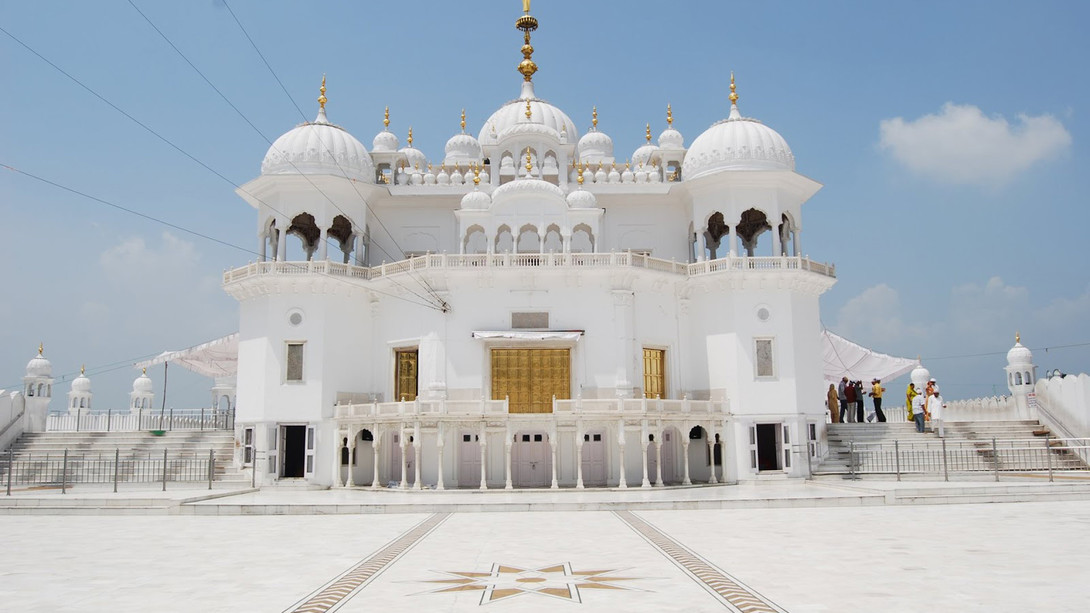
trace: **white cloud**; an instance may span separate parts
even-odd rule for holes
[[[907,324],[902,313],[902,307],[899,292],[883,282],[865,290],[845,303],[838,312],[836,332],[844,337],[867,346],[887,346],[907,337],[918,336],[921,331],[919,325]]]
[[[986,185],[1001,184],[1040,161],[1053,157],[1070,146],[1073,138],[1060,121],[1048,114],[1036,116],[1018,115],[1018,123],[1012,126],[1003,116],[986,117],[979,107],[971,105],[958,105],[947,102],[939,112],[908,121],[900,117],[880,121],[880,146],[912,171],[938,181],[957,184]]]
[[[126,240],[102,253],[99,262],[105,274],[112,280],[123,283],[134,282],[146,282],[169,278],[173,275],[194,269],[200,258],[200,254],[192,243],[178,238],[168,232],[164,232],[160,243],[149,247],[142,237],[134,237]]]

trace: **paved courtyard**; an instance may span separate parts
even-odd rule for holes
[[[686,611],[971,611],[1084,610],[1090,599],[1090,504],[1086,500],[980,504],[688,510],[224,516],[11,515],[2,517],[5,535],[0,554],[0,602],[11,611]]]

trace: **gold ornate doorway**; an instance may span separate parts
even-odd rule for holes
[[[499,400],[509,397],[509,413],[551,413],[553,395],[558,399],[570,399],[570,349],[491,349],[491,360],[492,399]]]

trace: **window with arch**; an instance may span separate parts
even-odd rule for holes
[[[593,232],[588,224],[578,224],[573,228],[570,249],[572,253],[591,253],[595,252],[595,244]]]
[[[501,225],[497,231],[494,251],[497,253],[510,253],[514,251],[514,237],[509,226],[505,225]]]
[[[486,234],[483,227],[475,224],[471,226],[467,229],[463,244],[463,252],[466,254],[483,254],[487,253],[488,242]]]
[[[517,245],[517,253],[541,253],[541,237],[536,226],[529,224],[520,227]]]

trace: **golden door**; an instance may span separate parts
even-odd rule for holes
[[[492,399],[499,400],[509,397],[509,413],[551,413],[553,395],[558,399],[570,399],[570,349],[493,349],[491,355]]]
[[[665,379],[665,350],[644,348],[643,350],[644,372],[644,394],[645,398],[663,398],[666,396]]]
[[[417,398],[418,380],[418,350],[397,350],[396,355],[396,378],[395,401],[413,401]]]

